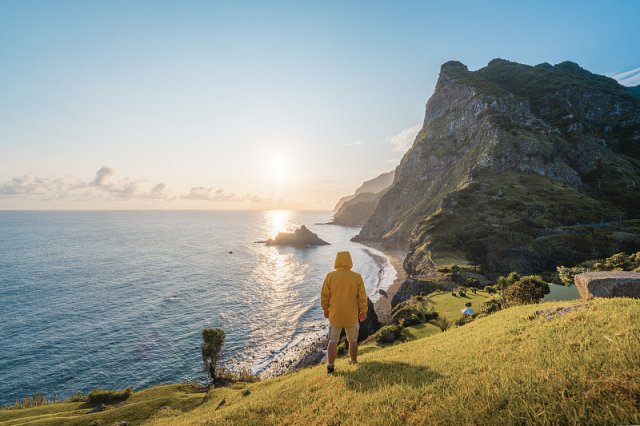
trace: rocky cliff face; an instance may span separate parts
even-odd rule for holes
[[[554,268],[556,263],[570,264],[589,258],[607,255],[616,250],[640,248],[640,135],[640,101],[613,79],[593,74],[568,61],[557,65],[542,64],[533,67],[497,59],[478,71],[471,72],[463,64],[454,61],[443,64],[434,93],[427,103],[424,124],[412,147],[405,155],[396,171],[395,179],[356,239],[381,241],[385,246],[410,249],[404,266],[410,274],[424,274],[440,263],[479,264],[489,275],[508,271],[533,272]]]
[[[380,175],[373,179],[364,182],[352,195],[341,198],[334,209],[334,215],[333,224],[349,226],[361,226],[368,220],[375,210],[380,200],[389,186],[393,183],[394,170]]]

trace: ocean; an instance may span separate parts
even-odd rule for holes
[[[326,324],[318,299],[324,275],[332,269],[336,251],[350,250],[354,261],[354,269],[363,275],[368,293],[375,302],[378,288],[387,288],[396,277],[392,266],[380,252],[350,241],[360,228],[325,225],[332,212],[270,211],[126,211],[88,212],[0,212],[0,405],[14,402],[16,398],[38,393],[57,399],[98,388],[142,388],[162,383],[205,379],[200,352],[201,330],[206,327],[221,327],[227,332],[222,363],[231,368],[248,368],[259,374],[271,361],[306,336],[324,331]],[[255,243],[283,231],[291,231],[303,224],[332,245],[309,248],[271,247]],[[380,267],[374,260],[375,256],[385,259]]]

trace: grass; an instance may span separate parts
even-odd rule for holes
[[[480,312],[483,303],[492,298],[489,294],[483,291],[478,291],[476,295],[467,290],[466,297],[452,296],[450,292],[439,292],[429,295],[428,299],[431,303],[435,311],[441,316],[453,321],[462,316],[461,309],[465,309],[465,302],[472,302],[471,308],[476,312]],[[434,321],[429,322],[405,328],[405,336],[410,339],[417,339],[441,333],[441,330],[436,326]]]
[[[96,405],[85,402],[57,402],[31,408],[4,410],[0,410],[0,426],[25,424],[34,425],[88,425],[96,421],[101,425],[111,425],[118,422],[125,421],[130,425],[138,425],[153,416],[163,416],[178,415],[199,405],[205,396],[204,391],[187,385],[162,385],[138,392],[134,392],[123,402],[116,404],[110,405],[102,412],[87,414]]]
[[[343,358],[337,361],[335,375],[327,375],[323,366],[310,367],[284,376],[246,385],[247,395],[239,388],[212,389],[202,404],[191,399],[202,398],[202,394],[188,394],[171,387],[157,388],[135,393],[121,406],[109,409],[114,412],[129,405],[138,410],[145,410],[146,425],[278,424],[378,424],[382,425],[435,424],[640,424],[640,303],[640,299],[593,299],[586,307],[549,320],[533,315],[536,310],[575,305],[576,301],[554,302],[510,308],[452,330],[391,347],[371,349],[361,355],[359,365],[349,365]],[[58,403],[32,409],[0,411],[0,424],[23,414],[35,415],[42,410],[61,410]],[[108,425],[122,419],[137,425],[122,412],[120,416],[102,417],[107,413],[77,416],[78,424],[89,424],[95,418]],[[459,307],[442,295],[433,297],[443,312],[452,312]],[[189,402],[176,409],[157,410],[179,396]],[[167,399],[159,403],[143,394],[165,389]],[[50,415],[41,418],[41,424],[62,423]],[[75,419],[70,413],[65,419]]]

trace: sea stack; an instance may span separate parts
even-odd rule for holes
[[[304,225],[303,225],[292,233],[287,233],[281,232],[273,239],[269,239],[263,243],[267,245],[290,246],[301,248],[323,245],[328,245],[329,243],[319,238],[318,235],[312,232]]]

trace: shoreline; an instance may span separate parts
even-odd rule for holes
[[[400,250],[393,250],[385,248],[379,243],[370,242],[361,245],[372,248],[384,254],[389,261],[391,265],[395,270],[396,276],[394,280],[386,290],[387,297],[381,295],[374,303],[374,308],[381,324],[386,324],[388,320],[391,310],[391,301],[399,289],[402,284],[406,279],[407,275],[403,267],[404,259],[407,254]]]
[[[328,325],[321,331],[303,337],[269,362],[258,375],[262,380],[283,375],[304,367],[320,364],[326,356],[327,336]],[[397,275],[387,289],[378,288],[385,291],[388,297],[380,294],[377,300],[373,303],[376,314],[381,324],[385,326],[391,310],[391,300],[406,278],[406,273],[403,268],[403,262],[406,254],[399,250],[384,249],[380,243],[370,243],[364,244],[360,243],[372,258],[378,267],[378,279],[383,280],[384,271],[387,266],[387,260]],[[375,252],[380,252],[384,258]]]

